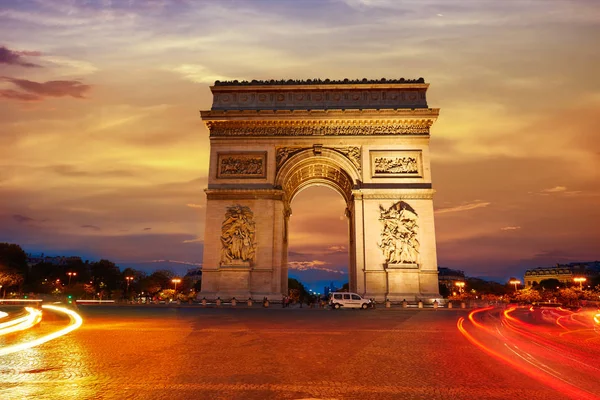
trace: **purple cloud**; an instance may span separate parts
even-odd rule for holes
[[[19,223],[26,223],[34,221],[34,219],[23,215],[17,214],[13,215],[12,214],[12,218]]]
[[[78,81],[49,81],[41,83],[23,79],[19,79],[7,77],[2,77],[2,80],[10,82],[19,87],[20,89],[38,96],[47,97],[57,97],[70,96],[76,98],[84,98],[83,94],[88,91],[91,87],[90,85],[85,85]]]
[[[40,52],[32,51],[24,51],[16,52],[18,51],[13,51],[3,46],[0,46],[0,64],[16,65],[24,67],[41,67],[40,65],[28,62],[23,60],[21,56],[23,55],[28,56],[38,56],[42,54]]]
[[[33,101],[38,101],[42,99],[40,96],[34,94],[26,93],[21,92],[10,89],[6,89],[4,90],[0,90],[0,98],[5,98],[10,100]]]

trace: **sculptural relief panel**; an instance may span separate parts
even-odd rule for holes
[[[422,152],[419,150],[397,150],[395,151],[370,151],[370,156],[371,174],[373,178],[382,177],[423,177],[422,158]]]
[[[381,241],[377,244],[383,253],[387,268],[418,268],[418,261],[420,244],[418,238],[418,217],[415,210],[405,202],[401,201],[394,204],[388,209],[379,204],[379,209],[380,215],[379,220],[382,224]]]
[[[222,233],[220,238],[222,246],[221,257],[221,266],[249,266],[255,255],[256,247],[255,236],[256,232],[253,212],[246,206],[238,205],[227,207],[224,221],[221,229]]]
[[[255,178],[266,178],[266,158],[267,152],[229,152],[227,153],[218,153],[217,162],[217,178],[224,179]]]

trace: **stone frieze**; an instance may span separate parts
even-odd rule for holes
[[[239,136],[243,137],[250,136],[322,136],[395,135],[428,135],[432,120],[406,120],[399,122],[387,123],[387,121],[352,121],[352,123],[343,123],[328,121],[213,121],[206,122],[212,136]]]
[[[217,169],[217,178],[227,178],[231,179],[236,178],[266,178],[266,152],[253,152],[241,153],[233,152],[231,153],[219,153],[217,159],[218,164]]]

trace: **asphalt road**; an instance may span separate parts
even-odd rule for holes
[[[349,310],[258,308],[217,309],[87,306],[79,308],[85,322],[80,329],[40,346],[0,358],[0,399],[363,399],[563,399],[562,395],[546,385],[523,374],[471,344],[457,329],[457,319],[468,316],[466,310]],[[1,346],[65,326],[65,320],[46,312],[41,326],[23,334],[2,338]]]

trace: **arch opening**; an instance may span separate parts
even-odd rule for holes
[[[346,203],[338,191],[327,185],[314,182],[297,191],[291,204],[292,212],[289,223],[289,246],[287,250],[288,258],[288,273],[285,279],[294,278],[304,284],[306,288],[325,296],[325,287],[332,289],[341,289],[344,283],[349,283],[349,266],[350,259],[349,248],[350,222],[345,211]]]
[[[356,277],[353,273],[354,260],[352,256],[354,252],[353,223],[353,199],[352,190],[358,179],[358,171],[343,155],[324,149],[316,155],[312,150],[303,151],[287,160],[278,173],[276,179],[279,186],[283,189],[285,216],[284,252],[285,266],[282,270],[281,281],[283,287],[287,288],[289,272],[289,268],[302,266],[302,264],[294,264],[295,260],[289,260],[289,219],[293,212],[292,203],[297,196],[308,189],[321,186],[338,193],[342,199],[342,214],[334,207],[328,208],[326,203],[322,200],[312,201],[312,213],[316,210],[315,204],[319,204],[319,211],[325,211],[322,221],[328,220],[328,216],[333,215],[337,218],[342,215],[344,220],[346,241],[344,245],[338,244],[332,244],[340,252],[345,257],[344,261],[347,280],[351,291],[356,290]],[[322,269],[327,269],[325,265],[321,265]],[[322,223],[321,230],[326,227]],[[321,190],[321,195],[327,192]],[[339,264],[340,260],[335,261]]]

